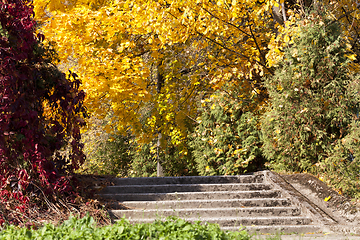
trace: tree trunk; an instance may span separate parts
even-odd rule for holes
[[[163,168],[161,164],[160,158],[161,146],[161,140],[162,136],[161,131],[159,125],[158,128],[158,132],[157,151],[157,177],[164,177]],[[161,60],[157,67],[157,93],[160,94],[161,92],[162,87],[164,83],[164,79],[162,73],[160,69],[161,67]]]

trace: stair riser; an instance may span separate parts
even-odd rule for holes
[[[266,184],[211,184],[193,185],[188,184],[184,185],[149,185],[145,186],[141,185],[114,186],[109,186],[101,192],[105,194],[128,193],[164,193],[185,192],[202,192],[225,191],[248,191],[265,190],[269,190],[271,189],[270,185]]]
[[[199,208],[215,208],[220,207],[227,208],[232,207],[236,208],[245,207],[283,207],[290,206],[291,202],[287,199],[237,199],[235,200],[222,200],[224,201],[219,200],[207,201],[208,200],[201,201],[197,200],[197,201],[163,201],[158,202],[154,201],[150,202],[133,202],[135,201],[122,202],[122,204],[130,208],[143,209],[176,209]]]
[[[281,217],[277,218],[250,218],[246,219],[242,218],[234,219],[223,219],[203,218],[199,218],[195,220],[191,219],[183,218],[186,220],[192,222],[200,220],[202,223],[217,223],[221,227],[231,227],[252,226],[265,226],[288,225],[307,225],[311,224],[311,220],[309,218],[293,217]],[[137,219],[135,220],[129,219],[130,223],[149,223],[154,221],[154,219],[147,219]],[[165,218],[161,218],[162,220]]]
[[[162,217],[175,216],[183,218],[187,217],[196,218],[201,216],[203,218],[228,217],[254,217],[277,216],[296,216],[300,215],[300,210],[296,208],[259,208],[239,209],[233,208],[235,209],[200,209],[178,210],[148,210],[144,211],[138,210],[112,210],[111,213],[118,218],[125,216],[126,218],[133,219],[152,218],[156,219],[158,216]]]
[[[177,200],[200,200],[223,199],[233,199],[256,198],[277,198],[281,197],[280,191],[272,190],[267,191],[255,191],[233,192],[227,192],[221,193],[217,192],[191,193],[163,193],[133,194],[102,194],[99,196],[106,198],[110,198],[114,200],[121,201],[154,201]]]
[[[151,185],[174,184],[207,184],[212,183],[216,184],[225,183],[260,183],[264,182],[264,175],[260,173],[252,175],[230,176],[196,176],[178,177],[174,177],[152,178],[154,177],[146,178],[117,178],[113,180],[116,185]]]

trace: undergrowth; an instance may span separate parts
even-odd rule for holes
[[[163,221],[157,220],[153,223],[139,224],[132,225],[124,218],[112,225],[100,226],[96,226],[96,221],[89,214],[84,217],[80,218],[72,216],[67,220],[58,226],[51,224],[47,224],[38,229],[19,228],[13,225],[7,226],[4,230],[0,232],[0,239],[18,240],[39,239],[55,240],[59,239],[64,240],[70,239],[74,240],[81,239],[93,240],[102,239],[160,239],[164,240],[183,239],[216,239],[223,240],[227,239],[236,240],[247,240],[252,238],[246,231],[230,232],[222,231],[217,224],[211,224],[201,225],[200,221],[193,223],[174,217],[170,217]]]

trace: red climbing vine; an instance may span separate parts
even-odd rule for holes
[[[79,87],[81,83],[76,74],[72,73],[66,75],[58,70],[52,63],[53,53],[42,44],[44,36],[35,32],[36,23],[33,19],[34,15],[33,8],[30,0],[1,0],[0,5],[0,203],[0,223],[21,223],[28,214],[33,204],[41,204],[40,195],[51,200],[60,195],[64,197],[74,197],[75,189],[70,177],[74,170],[78,168],[84,160],[80,138],[80,127],[85,124],[86,110],[83,105],[85,94]],[[57,152],[65,147],[68,143],[71,150],[67,159]]]

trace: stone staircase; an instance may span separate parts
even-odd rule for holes
[[[99,193],[101,197],[115,200],[126,206],[129,210],[121,210],[113,209],[109,211],[111,217],[116,220],[125,216],[131,223],[145,223],[152,222],[156,219],[164,219],[169,216],[176,216],[191,221],[199,221],[219,224],[222,229],[233,231],[245,228],[251,232],[268,233],[282,232],[287,233],[306,233],[319,231],[324,222],[317,220],[321,214],[316,207],[306,206],[305,200],[298,196],[288,186],[284,187],[275,174],[269,171],[263,171],[246,175],[230,176],[201,176],[179,177],[145,178],[116,178],[114,186],[108,186]]]

